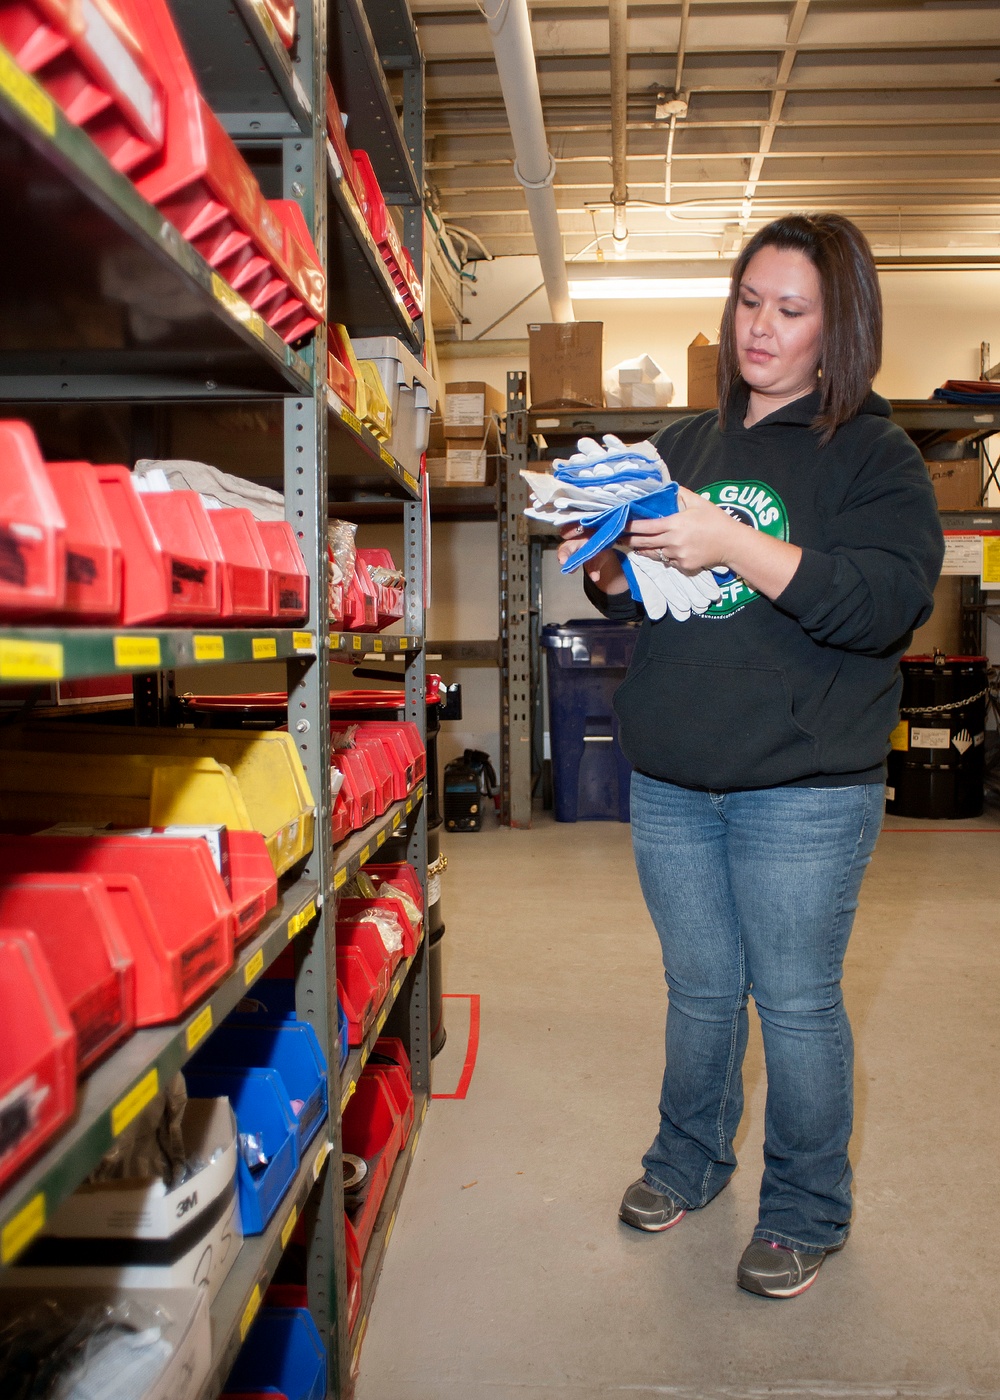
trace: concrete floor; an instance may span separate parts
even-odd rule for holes
[[[617,1204],[655,1130],[665,997],[656,941],[638,890],[626,826],[609,823],[556,824],[546,814],[531,831],[490,830],[445,841],[446,990],[481,994],[483,1037],[468,1099],[432,1103],[395,1227],[363,1350],[356,1400],[594,1400],[627,1395],[709,1400],[767,1397],[1000,1397],[1000,1289],[998,1285],[998,933],[1000,929],[1000,819],[941,824],[889,819],[864,887],[844,984],[857,1042],[856,1216],[849,1247],[828,1260],[812,1291],[782,1304],[738,1291],[734,1267],[755,1223],[764,1094],[762,1053],[755,1020],[746,1064],[747,1108],[738,1142],[742,1164],[729,1191],[666,1235],[641,1235],[616,1221]],[[451,1043],[436,1063],[438,1087],[454,1087],[461,1059],[462,1003],[453,1002]]]

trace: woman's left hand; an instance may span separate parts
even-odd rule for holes
[[[730,566],[730,552],[734,543],[739,546],[739,536],[746,528],[713,503],[684,487],[679,485],[679,498],[683,508],[675,515],[652,520],[633,519],[626,540],[632,549],[646,556],[674,566],[690,574],[718,566]]]

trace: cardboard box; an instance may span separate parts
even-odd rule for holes
[[[530,397],[532,407],[603,407],[603,323],[599,322],[528,324]]]
[[[708,341],[707,337],[699,333],[688,347],[688,381],[687,404],[691,408],[704,409],[716,407],[718,403],[717,390],[717,369],[719,346]]]
[[[500,454],[499,436],[495,428],[488,433],[485,444],[480,440],[476,442],[469,441],[459,442],[448,441],[445,462],[445,481],[450,484],[475,485],[492,485],[496,480],[498,459]]]
[[[930,460],[926,462],[939,508],[949,510],[977,509],[980,505],[980,498],[982,486],[982,468],[978,457],[947,460]]]
[[[462,381],[445,384],[443,420],[444,432],[449,440],[461,440],[465,439],[482,441],[486,431],[487,423],[495,419],[506,420],[506,400],[504,394],[482,381]]]
[[[238,1255],[243,1239],[236,1182],[236,1123],[228,1099],[189,1099],[181,1126],[189,1158],[206,1164],[179,1187],[169,1191],[161,1180],[123,1179],[84,1185],[63,1202],[36,1243],[27,1252],[12,1274],[25,1286],[60,1285],[122,1290],[137,1288],[157,1289],[204,1288],[212,1301]]]
[[[40,1299],[56,1304],[70,1316],[83,1317],[102,1305],[115,1310],[132,1308],[130,1322],[139,1330],[152,1325],[162,1330],[162,1338],[171,1351],[162,1368],[140,1393],[134,1385],[127,1393],[135,1400],[199,1400],[212,1368],[213,1356],[208,1294],[204,1288],[152,1289],[117,1289],[112,1286],[78,1287],[25,1286],[18,1280],[18,1269],[7,1269],[0,1276],[5,1317],[32,1306]],[[110,1395],[121,1392],[115,1385],[110,1389],[104,1384],[102,1393]]]

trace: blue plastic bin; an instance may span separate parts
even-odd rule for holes
[[[231,1020],[262,1021],[296,1021],[295,998],[295,984],[291,978],[264,978],[255,987],[252,994],[240,1004],[232,1015]],[[343,1070],[349,1056],[348,1025],[346,1015],[338,999],[338,1047],[339,1069]]]
[[[638,634],[638,624],[608,622],[598,619],[581,619],[542,628],[541,645],[546,649],[554,810],[556,820],[567,822],[582,820],[629,820],[630,766],[620,747],[612,700],[627,671]]]
[[[254,1322],[240,1351],[226,1385],[226,1392],[250,1392],[273,1386],[291,1400],[324,1400],[327,1392],[327,1352],[308,1309],[263,1307]]]
[[[252,1173],[240,1153],[237,1159],[237,1176],[244,1235],[260,1234],[273,1215],[297,1172],[300,1160],[296,1119],[290,1108],[287,1091],[277,1071],[272,1069],[238,1068],[193,1069],[190,1064],[184,1070],[189,1096],[209,1098],[224,1096],[230,1099],[237,1122],[237,1130],[240,1135],[252,1133],[260,1138],[268,1163],[261,1171]]]
[[[292,1110],[297,1127],[300,1159],[327,1114],[327,1065],[313,1027],[308,1022],[295,1020],[280,1021],[238,1015],[228,1019],[216,1030],[190,1063],[196,1071],[250,1067],[276,1070],[283,1084],[290,1104],[301,1105]]]

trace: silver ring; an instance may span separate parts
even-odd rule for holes
[[[664,549],[659,548],[656,552],[660,562],[666,566],[670,566],[671,561],[665,554]]]

